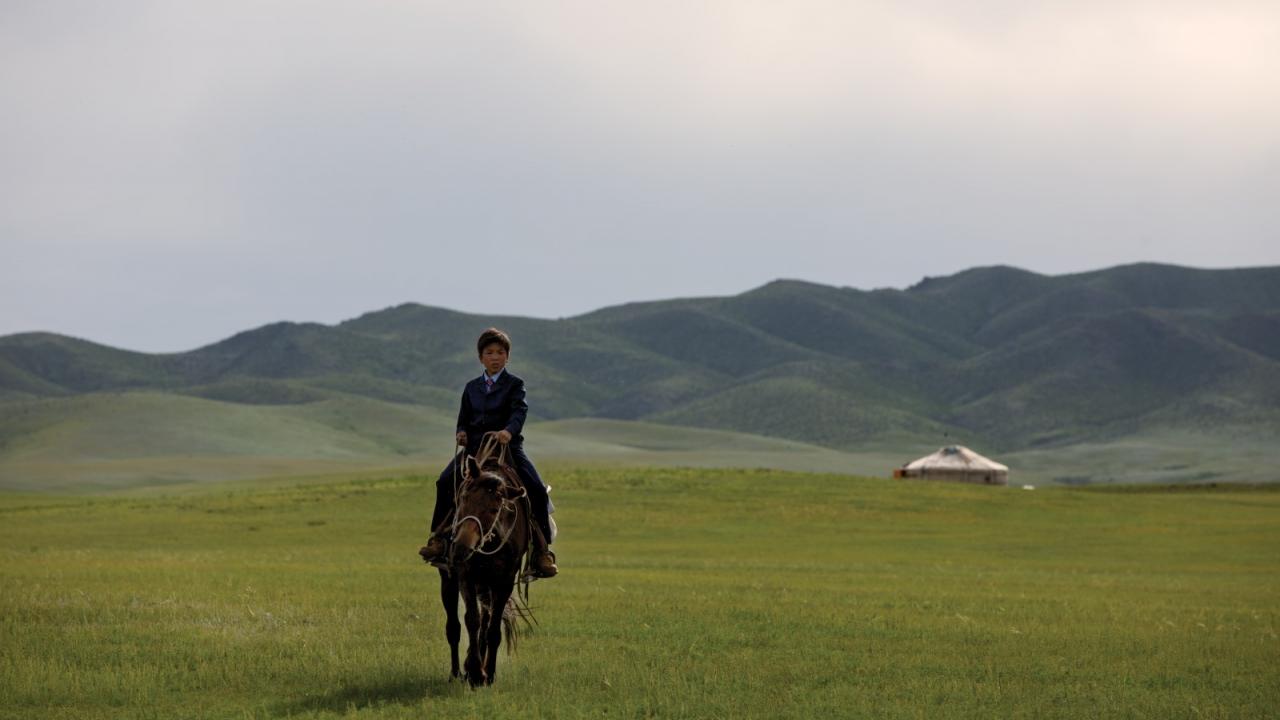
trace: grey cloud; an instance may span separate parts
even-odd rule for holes
[[[118,3],[6,3],[0,28],[0,89],[19,111],[0,117],[0,244],[0,333],[44,328],[143,349],[183,349],[275,318],[332,321],[408,299],[469,310],[558,316],[630,300],[737,292],[781,275],[865,287],[905,284],[979,264],[1012,263],[1043,272],[1075,271],[1142,259],[1210,267],[1280,262],[1274,187],[1280,187],[1279,11],[1265,3],[660,3],[618,6],[598,3]],[[490,252],[515,279],[506,287],[478,268]]]

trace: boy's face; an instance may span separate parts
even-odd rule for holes
[[[496,343],[491,343],[483,348],[480,355],[480,359],[484,367],[491,377],[503,370],[508,361],[508,352],[500,345]]]

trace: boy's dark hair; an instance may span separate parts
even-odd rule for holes
[[[509,354],[511,350],[511,341],[509,336],[501,330],[492,327],[487,329],[482,333],[477,342],[477,351],[478,355],[482,355],[485,348],[490,345],[495,344],[499,345]]]

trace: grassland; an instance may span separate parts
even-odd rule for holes
[[[559,509],[561,577],[532,586],[540,626],[500,666],[497,686],[475,692],[449,680],[435,575],[414,557],[430,492],[425,477],[349,477],[155,489],[115,496],[0,495],[0,715],[13,718],[832,717],[918,718],[931,717],[1268,717],[1280,703],[1280,555],[1280,493],[1274,489],[1105,491],[992,489],[764,471],[585,468],[547,465]]]
[[[157,392],[112,392],[56,398],[32,398],[0,405],[0,490],[86,492],[287,475],[301,476],[398,468],[399,473],[443,463],[453,436],[454,413],[432,405],[397,403],[341,393],[317,402],[274,405],[253,405]],[[631,466],[752,467],[888,477],[892,468],[964,438],[886,435],[837,449],[747,433],[598,418],[549,421],[534,418],[528,426],[535,458],[577,465]],[[1143,482],[1280,482],[1280,448],[1262,428],[1249,433],[1152,430],[1110,440],[999,453],[974,445],[1012,467],[1014,483],[1034,485]]]
[[[444,465],[453,437],[455,415],[428,406],[393,403],[344,394],[320,402],[279,405],[249,405],[154,392],[128,392],[30,400],[9,404],[0,415],[0,458],[0,490],[88,492],[287,475],[300,476],[362,470]],[[908,453],[857,455],[788,440],[731,432],[602,419],[531,422],[530,432],[538,437],[534,451],[539,458],[590,464],[765,467],[809,471],[883,473],[912,455]]]

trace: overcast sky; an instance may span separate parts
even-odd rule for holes
[[[0,334],[44,329],[147,352],[186,350],[277,319],[331,323],[408,300],[470,311],[557,317],[633,300],[739,293],[781,276],[863,288],[901,286],[978,265],[1009,264],[1053,275],[1146,260],[1210,268],[1280,264],[1280,5],[1272,0],[903,1],[429,2],[423,0],[3,1],[0,20]]]

